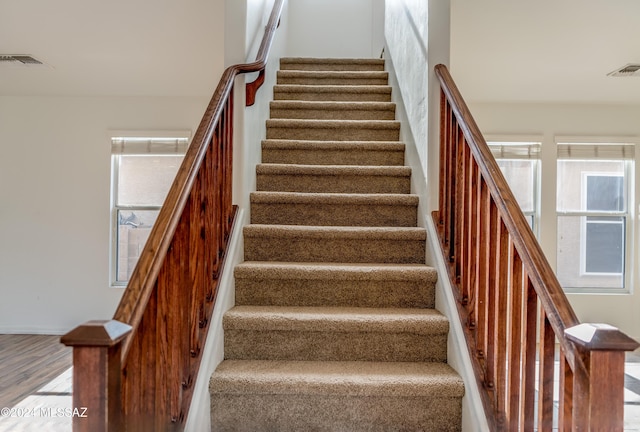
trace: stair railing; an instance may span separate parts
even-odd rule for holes
[[[269,52],[285,0],[276,0],[255,62],[231,66],[225,70],[201,121],[130,279],[112,321],[91,321],[74,329],[62,337],[61,342],[73,347],[73,408],[79,412],[73,419],[73,432],[182,430],[186,420],[214,305],[229,239],[235,219],[236,207],[232,202],[233,106],[234,79],[240,74],[259,72],[259,78],[246,86],[247,105],[251,105],[262,82]]]
[[[484,408],[491,430],[528,431],[551,431],[553,427],[554,392],[559,395],[557,426],[560,430],[623,431],[624,353],[635,349],[640,345],[614,327],[601,324],[581,324],[577,318],[490,151],[488,146],[446,67],[438,64],[434,69],[441,85],[439,209],[433,213],[443,255],[448,263],[448,271]],[[554,383],[554,361],[559,359],[559,375]]]

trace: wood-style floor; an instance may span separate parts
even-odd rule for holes
[[[40,335],[0,335],[0,407],[12,407],[26,397],[35,392],[53,379],[72,366],[72,349],[60,344],[60,336]]]

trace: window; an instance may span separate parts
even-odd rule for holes
[[[625,217],[619,216],[584,216],[583,221],[584,243],[581,247],[581,270],[586,274],[607,274],[623,275],[625,242],[624,233]],[[586,208],[587,212],[610,212],[615,213],[624,211],[624,176],[599,174],[586,174],[583,183],[586,187],[585,193]]]
[[[112,248],[111,282],[112,286],[124,286],[129,279],[150,233],[157,216],[181,163],[188,144],[188,134],[182,133],[163,136],[111,136],[112,158],[112,191],[111,206]]]
[[[625,291],[627,286],[628,259],[632,236],[629,210],[632,206],[629,202],[629,182],[634,154],[634,146],[622,144],[558,144],[557,179],[557,213],[558,219],[557,260],[557,275],[565,289]]]
[[[507,142],[489,141],[489,146],[501,170],[529,224],[533,231],[537,232],[538,210],[538,198],[539,182],[538,182],[540,142]]]

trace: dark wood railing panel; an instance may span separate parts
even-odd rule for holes
[[[247,86],[247,99],[251,104],[263,80],[269,52],[285,0],[276,0],[255,62],[231,66],[225,70],[182,162],[116,311],[108,327],[127,330],[112,340],[99,333],[87,331],[96,327],[91,323],[74,330],[62,338],[63,343],[74,346],[74,406],[91,406],[91,427],[74,422],[74,430],[109,431],[130,431],[177,431],[182,429],[186,420],[218,289],[222,269],[235,218],[236,208],[232,203],[234,106],[233,101],[235,76],[259,71],[259,80]]]
[[[523,332],[523,337],[522,374],[520,386],[520,413],[521,417],[519,425],[519,430],[524,431],[529,431],[533,430],[535,422],[535,389],[537,326],[538,303],[536,293],[525,271],[524,277],[525,281],[524,285]]]
[[[514,426],[519,425],[519,417],[521,389],[520,385],[524,362],[522,356],[523,327],[522,323],[523,313],[523,298],[524,284],[522,266],[522,262],[512,246],[509,254],[512,258],[511,289],[512,300],[508,302],[509,312],[509,321],[507,327],[509,331],[507,348],[508,352],[506,357],[509,365],[516,365],[509,368],[506,385],[507,403],[505,413],[507,421],[512,430],[517,430]]]
[[[553,426],[553,393],[559,393],[562,425],[580,430],[622,430],[623,383],[624,351],[636,349],[638,344],[618,330],[607,327],[579,325],[578,320],[476,124],[446,68],[439,64],[435,72],[441,84],[440,174],[439,207],[433,216],[461,320],[489,424],[492,430],[551,430]],[[602,410],[607,404],[602,394],[615,404],[616,409]],[[560,376],[554,381],[554,366],[560,360]],[[534,413],[537,371],[538,409]]]
[[[562,352],[560,354],[560,367],[559,376],[560,380],[559,385],[559,392],[562,396],[559,398],[558,417],[558,428],[562,430],[569,431],[573,431],[573,373]]]
[[[550,323],[543,310],[540,315],[540,326],[539,353],[538,404],[538,430],[542,432],[547,431],[551,432],[553,425],[553,401],[555,341],[555,336]]]

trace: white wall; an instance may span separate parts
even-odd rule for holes
[[[111,318],[122,293],[121,289],[109,287],[110,198],[110,143],[107,130],[195,130],[206,103],[206,98],[144,97],[129,98],[111,97],[0,97],[0,296],[0,333],[63,333],[88,320]]]
[[[448,64],[450,47],[449,40],[450,25],[449,10],[450,1],[389,0],[385,4],[385,24],[386,56],[393,65],[408,121],[402,126],[409,131],[404,132],[405,140],[410,140],[415,146],[424,171],[427,191],[424,204],[426,209],[434,209],[437,205],[437,181],[439,145],[439,86],[433,70],[434,66],[440,63]]]
[[[384,0],[289,0],[290,23],[288,32],[287,55],[297,57],[379,58],[384,44],[383,40],[382,13]]]
[[[635,137],[637,143],[640,136],[640,106],[569,104],[516,104],[482,103],[477,102],[468,104],[484,135],[514,135],[523,134],[542,137],[541,161],[543,169],[541,173],[541,214],[539,236],[541,245],[552,267],[556,266],[556,238],[557,234],[556,207],[556,159],[555,136],[608,137]],[[586,322],[604,322],[616,326],[634,338],[640,339],[640,280],[638,272],[638,251],[640,247],[638,219],[640,180],[636,170],[635,184],[630,194],[634,197],[631,213],[631,225],[635,232],[634,239],[636,254],[631,259],[629,271],[633,272],[632,279],[632,292],[628,294],[599,295],[595,294],[569,294],[568,297],[580,320]],[[636,152],[636,167],[640,166],[638,158],[640,152]]]

